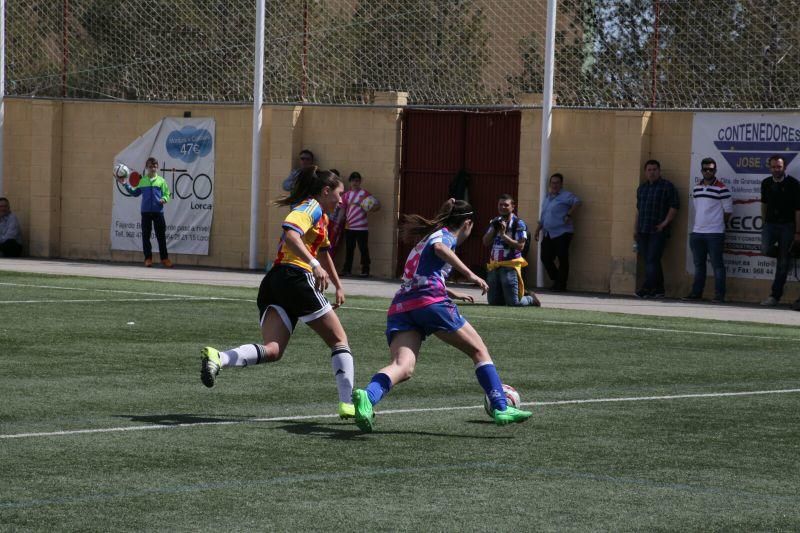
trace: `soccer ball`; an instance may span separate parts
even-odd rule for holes
[[[370,195],[363,200],[360,205],[362,209],[366,212],[370,212],[379,209],[379,202],[374,196]]]
[[[123,178],[127,178],[131,170],[125,165],[121,163],[116,163],[113,170],[115,180],[116,179]]]
[[[519,394],[514,387],[503,383],[502,387],[506,397],[507,404],[513,407],[519,408],[521,401]],[[484,396],[484,408],[489,417],[493,417],[493,412],[490,400],[488,396]]]

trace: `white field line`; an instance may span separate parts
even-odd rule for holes
[[[502,320],[530,323],[539,323],[559,325],[568,325],[612,329],[700,335],[767,340],[775,340],[795,342],[800,339],[785,337],[749,335],[731,333],[634,326],[546,319],[503,317]],[[45,285],[9,283],[0,282],[0,285],[24,287],[84,291],[93,291],[155,296],[161,297],[165,300],[172,298],[185,300],[212,301],[238,301],[252,303],[256,300],[249,299],[218,297],[186,296],[188,295],[157,293],[123,290],[81,288]],[[0,303],[56,303],[63,302],[67,303],[98,302],[103,300],[33,300],[17,302],[0,301]],[[382,309],[357,307],[344,305],[343,309],[385,313],[386,311]],[[469,314],[477,319],[492,319],[496,317]],[[156,301],[151,298],[141,301]],[[114,299],[109,301],[127,301]]]
[[[0,286],[7,286],[49,289],[90,292],[100,292],[124,294],[128,294],[140,296],[151,296],[160,297],[161,300],[168,300],[169,298],[187,300],[193,299],[202,300],[251,301],[242,299],[234,298],[202,296],[194,296],[182,294],[171,294],[160,292],[149,292],[125,290],[87,288],[46,285],[25,284],[0,282]],[[66,302],[70,303],[86,301],[109,301],[107,300],[27,300],[19,303],[38,302]],[[11,301],[4,301],[0,300],[0,303],[18,303]],[[114,299],[110,301],[122,301]]]
[[[495,319],[506,321],[511,321],[531,323],[540,323],[560,325],[569,325],[591,327],[657,332],[701,335],[731,337],[766,340],[780,340],[796,342],[800,339],[796,338],[769,336],[762,336],[717,332],[647,327],[607,324],[545,319],[506,317],[493,317],[477,315],[470,313],[470,316],[477,319],[486,319],[490,320]],[[385,313],[385,311],[372,308],[368,308],[354,307],[345,305],[341,308],[365,311],[379,311]]]
[[[240,420],[214,421],[171,424],[163,424],[70,430],[34,433],[0,434],[0,439],[7,439],[66,436],[87,434],[110,433],[164,429],[171,429],[202,426],[237,425],[253,423],[276,422],[330,418],[338,418],[338,414],[315,414],[304,415],[258,418],[251,418]],[[662,401],[687,399],[733,397],[800,393],[800,389],[768,390],[732,392],[704,393],[653,396],[568,400],[544,402],[524,402],[520,405],[535,407],[603,403],[647,401]],[[484,409],[483,405],[383,410],[377,412],[382,415]]]
[[[189,296],[185,297],[151,298],[126,298],[104,299],[78,299],[56,300],[31,300],[9,301],[0,301],[0,303],[6,304],[29,304],[52,303],[90,303],[107,302],[111,303],[118,302],[138,302],[177,301],[202,301],[227,300],[223,298],[207,297],[194,297]]]

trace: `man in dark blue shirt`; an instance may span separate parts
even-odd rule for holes
[[[663,298],[665,294],[663,271],[661,261],[666,241],[669,236],[669,227],[679,208],[679,198],[677,190],[671,182],[661,177],[660,164],[657,160],[648,160],[644,166],[646,180],[637,188],[637,217],[634,238],[638,246],[638,251],[645,260],[645,278],[643,286],[635,294],[641,298]]]

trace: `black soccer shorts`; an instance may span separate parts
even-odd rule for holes
[[[263,279],[260,285],[257,300],[257,304],[259,311],[259,324],[262,324],[268,308],[273,308],[277,311],[289,331],[293,332],[298,320],[305,322],[310,322],[324,315],[333,308],[323,293],[315,288],[314,278],[311,273],[301,268],[285,265],[277,265],[272,268]]]

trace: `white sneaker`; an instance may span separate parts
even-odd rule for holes
[[[765,306],[774,306],[778,305],[778,300],[773,296],[769,296],[769,297],[761,302],[760,305]]]

